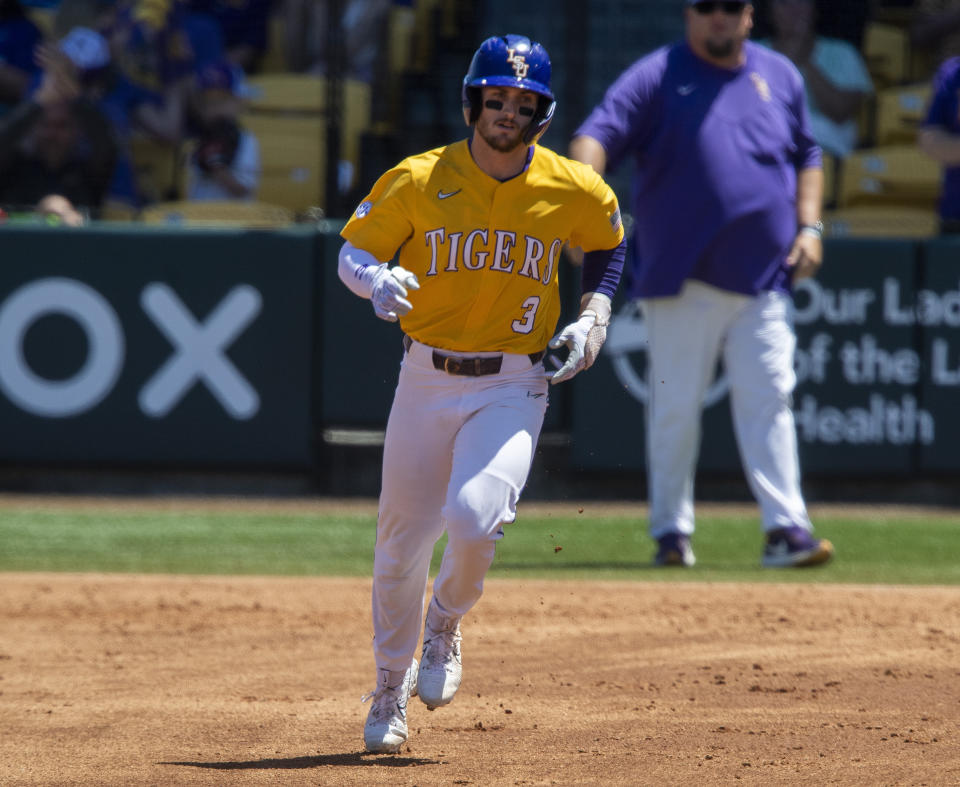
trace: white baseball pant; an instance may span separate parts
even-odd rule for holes
[[[527,355],[504,354],[500,373],[476,377],[453,375],[435,368],[432,360],[433,348],[413,341],[404,357],[386,431],[375,555],[372,600],[376,668],[405,671],[416,651],[421,629],[430,561],[435,543],[446,530],[449,539],[433,587],[434,599],[443,615],[462,617],[478,600],[504,524],[514,522],[519,494],[526,482],[547,406],[548,388],[542,363],[533,364]],[[494,353],[442,353],[449,355],[482,356]]]
[[[801,491],[795,424],[790,402],[796,379],[793,363],[796,340],[792,326],[792,301],[788,295],[768,291],[752,297],[719,289],[690,279],[678,296],[640,300],[648,335],[649,402],[647,408],[647,458],[650,505],[650,533],[655,539],[669,532],[694,533],[694,475],[700,440],[703,396],[714,377],[718,356],[722,356],[729,387],[734,429],[747,482],[760,507],[764,532],[793,524],[812,529]]]

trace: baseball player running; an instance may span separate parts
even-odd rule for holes
[[[364,730],[365,747],[372,752],[396,752],[408,737],[407,700],[416,693],[430,710],[450,703],[461,682],[461,619],[478,601],[504,525],[514,522],[519,494],[526,482],[548,401],[548,383],[564,382],[591,365],[604,340],[613,296],[623,267],[625,248],[618,204],[614,194],[595,171],[535,143],[549,125],[555,109],[549,56],[542,46],[520,35],[487,38],[474,55],[461,87],[465,122],[473,130],[467,139],[405,159],[381,176],[343,229],[338,274],[351,292],[371,300],[377,317],[401,323],[405,350],[385,438],[372,593],[376,686]],[[551,339],[562,311],[557,278],[564,244],[585,249],[579,318]],[[449,538],[424,621],[421,663],[416,662],[432,548],[445,530]],[[569,348],[563,366],[547,374],[542,361],[547,346]]]

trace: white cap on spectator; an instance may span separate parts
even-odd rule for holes
[[[85,71],[90,71],[105,67],[110,61],[110,54],[108,42],[101,34],[89,28],[83,27],[74,27],[59,43],[59,49],[64,52],[78,69]]]

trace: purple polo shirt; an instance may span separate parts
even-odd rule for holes
[[[635,298],[677,295],[686,279],[693,278],[722,289],[748,295],[767,290],[789,291],[790,276],[784,261],[797,233],[796,199],[797,171],[821,165],[821,152],[809,129],[801,75],[785,56],[746,41],[744,66],[733,70],[719,68],[699,59],[684,41],[659,49],[635,63],[619,77],[577,132],[597,139],[606,151],[610,170],[630,154],[635,161],[631,198],[635,223],[631,249],[631,277],[628,294]]]
[[[934,78],[932,99],[924,125],[941,127],[952,134],[960,134],[960,67],[960,57],[953,57],[946,60],[939,68]],[[940,216],[946,219],[960,219],[960,166],[944,167],[942,189],[940,201]]]

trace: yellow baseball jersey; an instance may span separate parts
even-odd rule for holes
[[[399,320],[404,332],[423,344],[461,352],[501,351],[527,354],[543,350],[554,334],[561,309],[557,277],[564,243],[590,251],[617,248],[624,236],[617,200],[611,189],[591,167],[563,157],[537,144],[526,171],[503,183],[486,174],[474,163],[466,140],[410,157],[382,175],[341,232],[344,238],[383,262],[391,261],[399,248],[397,263],[417,276],[421,288],[408,294],[413,309]]]

